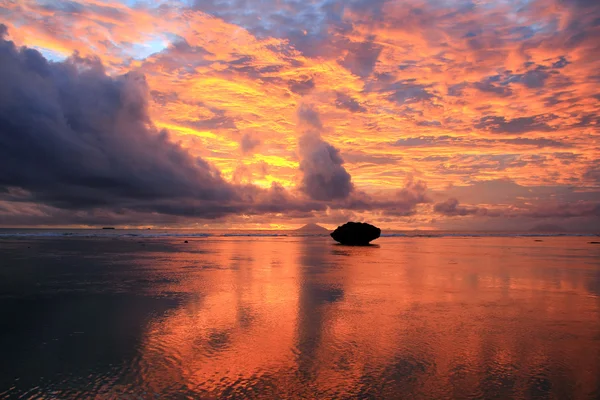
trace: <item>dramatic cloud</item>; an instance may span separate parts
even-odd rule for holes
[[[0,44],[0,76],[4,77],[0,89],[0,168],[3,172],[0,181],[2,187],[17,187],[29,192],[28,198],[61,207],[85,208],[104,205],[127,206],[130,201],[166,200],[172,198],[191,198],[201,201],[230,201],[236,198],[235,190],[221,178],[219,172],[202,159],[192,157],[178,145],[171,142],[167,133],[154,128],[146,113],[147,86],[143,76],[130,73],[114,78],[107,76],[100,61],[96,59],[73,57],[62,63],[49,63],[35,49],[17,49],[12,42],[3,40]]]
[[[88,210],[83,214],[66,219],[87,221],[133,209],[137,214],[146,213],[213,218],[237,212],[260,213],[323,209],[322,205],[299,202],[289,196],[280,185],[275,184],[268,190],[247,186],[235,186],[225,181],[216,168],[201,158],[191,156],[188,151],[172,141],[166,131],[156,130],[147,114],[147,83],[142,75],[130,73],[113,78],[107,76],[100,60],[73,56],[64,62],[50,63],[38,51],[26,48],[17,49],[11,41],[1,40],[0,45],[0,73],[4,82],[0,87],[0,168],[3,172],[0,178],[0,200],[28,204],[38,202],[47,206],[36,208],[45,214],[64,215],[54,209]],[[256,146],[253,138],[242,138],[242,145],[247,151]],[[131,219],[123,216],[113,219],[127,221]]]
[[[299,128],[301,132],[299,140],[299,150],[301,159],[300,166],[303,175],[301,190],[314,200],[328,200],[343,199],[349,196],[354,189],[350,175],[343,166],[344,162],[338,149],[327,143],[321,137],[322,123],[318,114],[312,107],[304,105],[298,109]]]
[[[55,220],[84,224],[105,220],[126,224],[194,224],[211,217],[212,224],[253,226],[301,224],[303,219],[335,221],[342,217],[370,220],[392,227],[428,228],[457,226],[518,228],[519,219],[574,225],[600,223],[592,208],[600,201],[599,167],[600,103],[600,4],[596,1],[509,1],[335,0],[316,2],[262,0],[138,1],[26,0],[0,3],[3,36],[0,71],[0,224],[53,224]]]
[[[378,206],[379,208],[383,209],[386,215],[397,216],[409,216],[415,214],[417,205],[431,202],[427,194],[427,186],[425,182],[421,180],[415,181],[411,176],[407,181],[404,188],[400,189],[390,201],[381,202]]]
[[[371,195],[363,191],[355,190],[346,198],[341,201],[330,203],[329,207],[333,209],[342,209],[363,212],[367,211],[377,215],[382,215],[386,217],[406,217],[415,215],[419,205],[431,202],[428,191],[427,184],[421,180],[414,180],[413,176],[408,176],[402,188],[391,193],[378,193]]]

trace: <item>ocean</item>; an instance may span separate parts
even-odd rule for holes
[[[0,398],[96,399],[394,399],[499,398],[600,399],[600,243],[600,238],[591,235],[494,232],[389,232],[368,247],[339,246],[326,235],[299,235],[295,232],[148,230],[0,230]]]

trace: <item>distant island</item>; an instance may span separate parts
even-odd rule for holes
[[[112,227],[104,227],[101,229],[106,230],[113,230],[116,228]]]
[[[308,223],[310,224],[307,224],[302,227],[295,230],[297,232],[303,233],[318,234],[329,234],[330,230],[317,224],[313,223]]]

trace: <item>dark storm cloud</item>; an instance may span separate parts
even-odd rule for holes
[[[201,159],[192,157],[178,145],[171,142],[167,132],[154,129],[147,114],[147,86],[143,76],[130,73],[113,79],[107,76],[99,60],[73,57],[62,63],[49,63],[37,51],[25,48],[17,49],[12,42],[1,40],[0,45],[0,75],[4,81],[0,88],[0,168],[3,172],[0,178],[0,186],[21,188],[30,192],[32,198],[55,206],[81,208],[121,203],[126,204],[132,199],[140,200],[185,197],[209,201],[224,201],[236,199],[235,190],[222,179],[218,171]]]
[[[242,191],[244,203],[235,202],[216,204],[202,204],[192,199],[175,198],[171,199],[150,199],[146,201],[137,200],[128,207],[103,207],[88,209],[64,209],[45,204],[25,201],[16,201],[14,196],[0,195],[0,226],[39,225],[133,225],[145,224],[154,225],[169,225],[180,224],[189,225],[190,219],[197,217],[204,220],[221,218],[227,215],[262,215],[270,213],[284,213],[289,216],[314,216],[314,212],[322,212],[326,209],[326,205],[318,202],[301,200],[293,196],[279,184],[274,183],[271,188],[265,190],[252,186],[244,186]]]
[[[160,70],[172,75],[187,78],[194,78],[199,71],[198,66],[210,66],[219,58],[219,76],[229,80],[244,74],[263,82],[276,82],[279,87],[285,87],[301,96],[316,93],[314,78],[306,76],[299,78],[294,74],[276,74],[286,69],[288,64],[296,68],[304,62],[294,59],[297,50],[308,56],[322,57],[325,62],[336,60],[354,74],[362,78],[362,82],[356,78],[358,83],[364,84],[360,99],[368,98],[370,111],[386,111],[379,108],[376,96],[369,96],[373,91],[398,104],[386,104],[386,108],[397,110],[399,105],[406,114],[397,114],[410,117],[408,121],[423,129],[412,131],[412,137],[403,137],[394,144],[399,147],[440,147],[444,146],[481,148],[492,147],[503,144],[509,145],[509,152],[516,154],[498,155],[496,149],[487,157],[465,157],[457,154],[455,164],[466,162],[464,166],[456,166],[440,173],[454,173],[475,174],[479,169],[490,172],[496,168],[501,171],[531,164],[552,168],[552,164],[546,163],[543,157],[517,157],[522,147],[530,152],[532,147],[541,148],[562,148],[580,146],[584,141],[567,131],[561,140],[554,138],[564,126],[578,120],[572,128],[586,127],[586,133],[593,129],[600,129],[600,119],[593,112],[582,116],[583,111],[568,109],[587,102],[595,103],[591,97],[595,92],[586,93],[587,99],[580,98],[575,86],[577,79],[570,82],[571,70],[581,70],[581,80],[590,83],[600,82],[600,75],[586,76],[583,65],[592,66],[600,42],[593,43],[599,31],[592,28],[600,26],[597,1],[556,1],[579,11],[561,14],[561,29],[544,26],[541,21],[539,26],[514,26],[506,24],[505,16],[490,7],[467,1],[460,1],[448,5],[443,2],[419,2],[400,7],[391,2],[389,12],[383,13],[384,0],[361,0],[308,2],[297,0],[268,0],[260,1],[238,0],[196,0],[195,7],[247,29],[259,39],[275,37],[288,39],[279,44],[270,44],[266,47],[276,52],[282,61],[280,65],[265,66],[260,56],[233,53],[225,57],[213,54],[201,47],[191,46],[182,38],[176,41],[165,51],[147,58],[143,63],[155,63],[160,66]],[[113,147],[130,145],[133,153],[145,153],[144,146],[152,146],[153,140],[147,145],[132,143],[127,132],[123,138],[110,145],[104,143],[105,137],[87,141],[88,148],[77,153],[60,142],[53,141],[54,145],[32,140],[34,158],[51,153],[50,149],[58,148],[59,157],[64,155],[64,148],[98,166],[92,169],[73,155],[73,166],[83,165],[83,171],[78,175],[86,175],[86,179],[77,176],[79,171],[59,174],[53,172],[58,161],[52,160],[49,173],[38,166],[34,167],[51,177],[60,176],[61,181],[43,180],[56,185],[58,191],[68,198],[73,197],[70,187],[83,189],[72,191],[76,194],[120,210],[134,207],[152,212],[166,212],[178,215],[200,215],[210,217],[239,212],[258,213],[268,210],[295,210],[290,212],[311,212],[306,210],[322,209],[322,203],[315,201],[302,203],[280,187],[272,188],[266,192],[255,188],[229,184],[221,179],[217,171],[205,161],[194,159],[182,148],[174,152],[177,156],[191,159],[192,167],[182,169],[186,175],[188,170],[210,171],[216,181],[207,185],[207,191],[221,191],[223,195],[206,198],[196,198],[195,191],[199,190],[195,178],[176,178],[174,183],[167,173],[164,181],[157,180],[158,186],[164,189],[152,188],[153,192],[147,193],[152,184],[147,182],[139,183],[140,175],[148,180],[151,175],[131,171],[126,159],[131,158],[131,164],[137,164],[155,157],[129,157],[129,149],[114,153]],[[454,96],[469,95],[464,99],[453,98],[459,105],[473,94],[476,90],[462,90],[469,88],[501,96],[515,96],[515,101],[524,92],[538,95],[550,105],[561,103],[562,109],[572,118],[551,120],[540,116],[530,117],[545,111],[522,108],[521,118],[510,119],[512,114],[505,114],[502,106],[493,110],[494,116],[476,115],[473,120],[479,129],[500,134],[489,139],[480,132],[473,135],[465,129],[455,130],[455,134],[464,136],[419,136],[420,133],[432,134],[438,131],[430,128],[439,125],[438,118],[448,132],[456,126],[436,113],[427,115],[419,106],[427,106],[426,102],[437,101],[443,106],[444,100],[435,89],[443,87],[443,82],[434,82],[429,75],[418,76],[419,71],[425,72],[430,69],[435,72],[452,71],[463,71],[465,74],[455,74],[454,79],[460,81],[473,77],[480,82],[465,82],[448,88],[448,94]],[[371,210],[395,207],[397,215],[410,215],[416,208],[410,204],[420,204],[409,201],[405,202],[406,195],[399,196],[401,206],[394,206],[381,200],[365,200],[355,196],[359,188],[353,189],[351,180],[342,162],[379,164],[378,165],[392,164],[396,161],[383,156],[369,156],[343,149],[343,161],[339,150],[323,140],[319,133],[317,141],[312,137],[312,145],[304,147],[314,149],[320,156],[307,157],[309,166],[302,173],[313,178],[327,176],[322,171],[338,170],[339,183],[333,184],[332,193],[323,194],[323,180],[311,179],[320,198],[337,202],[339,206],[346,204],[352,209],[367,207]],[[381,54],[377,43],[388,43],[385,33],[375,39],[364,32],[385,32],[389,27],[393,33],[397,28],[399,39],[403,37],[402,31],[413,32],[422,36],[426,42],[443,49],[433,57],[434,63],[428,65],[421,55],[429,57],[426,45],[422,53],[416,43],[414,49],[406,48],[408,57],[415,60],[391,59],[387,53]],[[29,183],[29,189],[17,196],[14,191],[8,192],[9,186],[4,186],[0,177],[0,193],[25,201],[31,199],[65,207],[90,207],[87,200],[78,205],[71,200],[64,202],[44,198],[51,189],[42,189]],[[103,79],[117,85],[135,80],[135,74],[111,79],[102,73],[90,73],[99,63],[84,59],[63,63],[72,65],[81,77],[79,85],[83,86],[89,97],[95,96],[95,90],[85,89],[88,74]],[[235,120],[227,114],[215,112],[213,118],[189,123],[178,119],[179,124],[200,129],[235,129]],[[123,184],[106,183],[107,188],[87,194],[91,190],[88,186],[98,185],[99,179],[91,175],[88,180],[86,173],[95,171],[103,179],[115,179],[128,180],[129,176],[121,176],[120,172],[125,171],[138,183],[129,185],[127,189],[123,189]],[[64,12],[79,14],[92,10],[94,6],[86,7],[63,1],[53,0],[44,2],[49,11]],[[361,104],[358,99],[336,92],[335,107],[353,112],[365,112],[367,103]],[[503,53],[507,48],[545,65],[538,65],[530,62],[515,67],[513,57],[508,65],[515,71],[506,70],[502,61]],[[466,59],[450,57],[445,49],[458,49],[456,40],[460,36],[474,51]],[[108,117],[110,128],[121,133],[120,123],[127,118],[114,117],[115,111],[104,112],[103,106],[105,95],[101,92],[98,98],[103,118]],[[71,111],[73,107],[57,103],[61,114],[67,122],[68,128],[77,132],[83,131],[77,124],[70,125],[72,121],[77,119],[77,112]],[[165,105],[171,102],[184,102],[176,94],[155,92],[151,95],[156,103]],[[556,47],[557,53],[545,60],[530,56],[529,49],[543,48],[542,43],[549,48]],[[146,115],[144,124],[147,135],[156,136],[165,135],[167,153],[178,146],[172,144],[166,132],[159,132],[151,126]],[[250,152],[259,144],[255,136],[238,136],[241,151]],[[576,179],[586,179],[588,183],[596,176],[597,170],[584,171],[578,170]],[[527,12],[538,3],[526,3],[519,11],[525,19],[539,14]],[[434,155],[421,159],[430,162],[448,161],[454,158]],[[384,131],[383,123],[380,128],[370,115],[361,115],[368,120],[367,126]],[[0,123],[4,124],[5,119],[1,111],[9,101],[4,95],[0,99]],[[526,138],[528,132],[547,132],[553,131],[552,139],[536,134]],[[76,134],[74,140],[67,134],[65,141],[73,146],[81,141]],[[103,158],[110,160],[104,163],[117,171],[104,172],[108,168],[95,158]],[[100,15],[119,16],[107,10],[93,11]],[[182,194],[172,193],[168,185],[179,187]],[[162,160],[156,160],[157,171],[164,169]],[[6,78],[4,68],[0,66],[2,86]],[[120,98],[122,93],[129,93],[130,89],[119,89],[116,97]],[[475,108],[486,113],[493,108],[488,102],[487,108]],[[143,193],[135,196],[131,194],[129,186]],[[563,91],[561,96],[549,94],[557,88]],[[301,73],[309,74],[311,61]],[[2,172],[9,161],[0,161]],[[179,170],[179,165],[174,161],[171,170]],[[550,161],[559,157],[544,153]],[[322,133],[320,120],[314,128]],[[493,59],[499,63],[491,65],[485,59]],[[56,84],[56,92],[62,93],[61,85]],[[391,145],[398,136],[392,139],[384,139]],[[77,177],[77,182],[68,185],[63,182],[71,182]],[[289,81],[289,76],[296,76],[296,81]],[[306,194],[308,186],[300,186]],[[281,189],[286,196],[277,196]],[[467,204],[477,204],[469,200],[464,199]],[[336,86],[335,90],[342,91],[341,86]],[[504,34],[509,28],[509,38]],[[53,135],[43,135],[45,140]],[[305,171],[321,171],[310,174]],[[548,5],[557,6],[550,0]],[[482,79],[482,74],[491,75]],[[351,198],[352,203],[343,203]],[[182,11],[189,11],[182,5]],[[6,137],[0,143],[4,146]],[[380,85],[371,84],[376,80]],[[577,46],[576,50],[567,46]],[[64,166],[60,171],[68,171]],[[161,144],[155,148],[166,147]],[[112,159],[121,160],[119,164]],[[253,179],[239,180],[249,182]],[[193,34],[202,34],[196,30]],[[451,154],[445,150],[442,154]],[[25,164],[31,162],[25,158]],[[5,156],[0,148],[0,155]],[[561,161],[570,162],[568,158]],[[134,43],[123,43],[128,46]],[[430,152],[424,152],[419,157]],[[87,156],[93,153],[95,157]],[[500,11],[506,10],[501,6]],[[4,134],[5,127],[0,133]],[[493,25],[494,29],[487,29]],[[352,171],[356,170],[353,164]],[[509,100],[504,99],[503,104]],[[42,131],[50,128],[44,127]],[[562,77],[563,81],[557,82]]]
[[[303,175],[302,179],[301,190],[313,200],[329,201],[347,198],[354,189],[350,175],[343,166],[344,162],[338,149],[321,139],[322,123],[318,114],[313,108],[303,105],[298,110],[299,127],[301,134],[299,139],[300,169]]]
[[[160,225],[172,225],[182,221],[181,217],[170,215],[154,213],[149,214],[130,210],[126,212],[107,210],[76,210],[60,209],[42,204],[10,202],[3,206],[0,203],[0,226],[49,226],[86,225],[90,226],[107,225],[135,225],[139,224]]]
[[[217,169],[202,159],[194,157],[179,145],[171,141],[166,131],[157,131],[147,115],[148,89],[143,75],[131,73],[113,78],[107,76],[100,60],[75,56],[61,63],[48,62],[38,51],[26,48],[17,49],[11,41],[1,40],[0,45],[0,168],[0,201],[14,208],[14,214],[4,214],[1,220],[14,222],[19,210],[30,210],[21,215],[25,223],[38,214],[40,221],[62,224],[105,220],[111,216],[118,222],[129,223],[138,218],[148,221],[174,221],[179,217],[218,218],[230,214],[255,214],[290,211],[307,212],[324,209],[324,205],[291,197],[282,187],[275,184],[268,190],[249,185],[232,185],[224,180]],[[321,142],[314,148],[305,167],[310,191],[318,192],[314,181],[328,172],[318,170],[321,166],[333,168],[331,180],[324,183],[335,188],[329,197],[336,197],[348,191],[349,177],[343,168],[337,150]],[[242,147],[247,151],[256,146],[256,139],[246,135],[242,140]],[[326,151],[333,165],[322,164],[319,156]],[[154,93],[159,101],[177,100],[172,96]],[[170,215],[174,218],[158,218],[155,214]],[[0,24],[0,33],[6,35],[6,28]]]

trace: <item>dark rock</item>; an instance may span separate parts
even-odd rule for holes
[[[188,243],[188,240],[185,240],[184,243]]]
[[[363,246],[368,245],[371,241],[380,237],[381,231],[380,229],[367,223],[353,222],[349,222],[333,230],[335,231],[330,234],[333,239],[342,244],[348,245]]]

